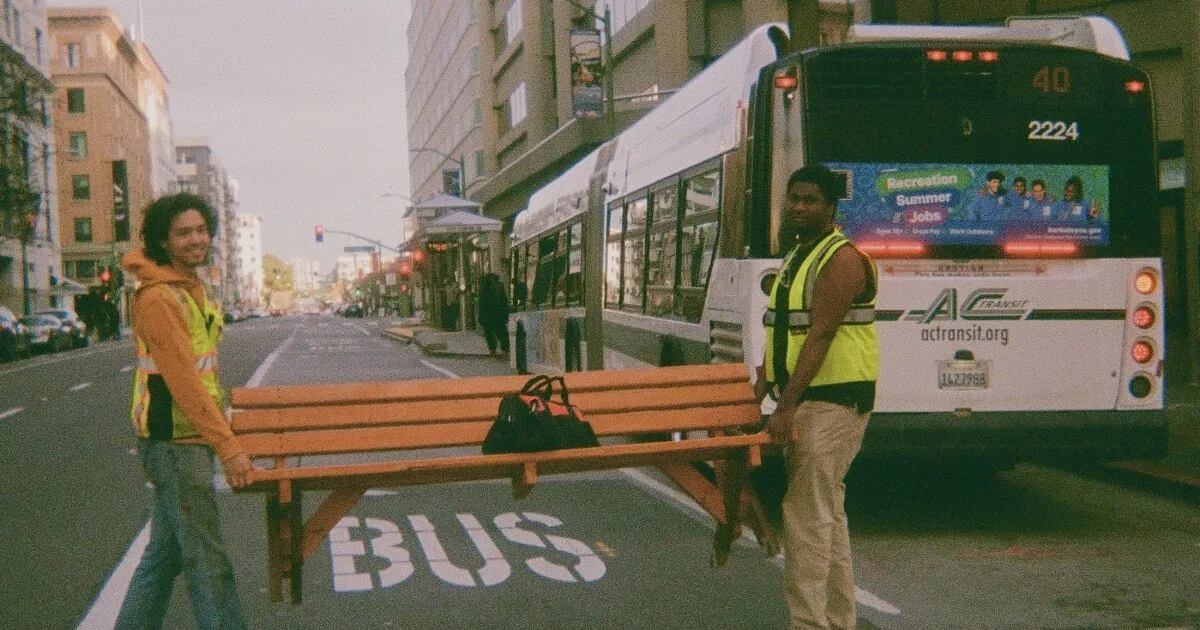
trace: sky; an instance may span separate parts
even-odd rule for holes
[[[175,140],[204,137],[227,172],[240,186],[240,212],[263,217],[263,251],[286,259],[297,257],[319,261],[322,275],[330,273],[343,247],[367,244],[352,237],[327,233],[332,230],[350,232],[395,248],[403,238],[403,215],[409,195],[404,81],[409,0],[144,0],[144,39],[169,81],[169,104]],[[137,24],[137,0],[48,0],[49,6],[109,6],[127,28]],[[321,223],[327,231],[324,244],[314,243],[314,226]]]

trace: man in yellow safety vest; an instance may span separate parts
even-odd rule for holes
[[[786,562],[786,590],[791,628],[854,628],[855,602],[848,529],[844,507],[844,477],[859,450],[874,401],[879,362],[874,318],[877,278],[875,264],[834,227],[838,199],[844,196],[845,181],[823,165],[809,165],[795,171],[789,179],[780,231],[781,247],[793,246],[783,262],[763,321],[766,333],[765,360],[758,370],[756,389],[760,398],[770,394],[778,402],[767,427],[772,437],[788,454],[788,488],[783,500]]]

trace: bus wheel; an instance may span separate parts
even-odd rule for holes
[[[568,318],[566,321],[564,335],[565,339],[564,360],[564,368],[566,372],[579,371],[582,369],[581,350],[581,324],[579,318]]]
[[[516,329],[514,335],[514,348],[516,368],[519,374],[528,374],[527,356],[526,347],[526,332],[523,323],[517,322]]]
[[[662,335],[660,338],[661,349],[660,350],[660,361],[659,363],[661,367],[685,365],[685,360],[682,345],[679,339],[673,335]]]

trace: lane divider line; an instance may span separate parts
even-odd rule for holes
[[[87,388],[91,386],[92,383],[88,382],[84,382],[69,388],[69,391],[75,392],[80,391]]]
[[[0,413],[0,420],[6,419],[14,416],[24,411],[25,407],[14,407]]]
[[[150,535],[151,523],[147,521],[103,587],[87,614],[78,626],[78,630],[113,630],[134,573],[148,544]]]
[[[421,360],[420,363],[426,367],[442,374],[452,379],[459,379],[461,376],[447,369],[432,363],[426,360]]]

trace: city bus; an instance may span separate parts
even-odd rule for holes
[[[767,297],[783,254],[776,236],[787,177],[805,163],[823,163],[846,178],[845,197],[838,202],[838,227],[877,262],[880,282],[876,316],[882,358],[876,405],[861,458],[961,459],[1004,465],[1033,459],[1100,461],[1161,456],[1165,452],[1163,291],[1152,96],[1148,76],[1132,64],[1120,30],[1104,18],[1016,19],[994,27],[855,25],[847,43],[788,54],[782,25],[761,26],[650,113],[535,194],[516,221],[513,236],[514,338],[517,367],[536,371],[582,369],[588,340],[603,339],[603,368],[744,361],[750,378],[762,358]],[[598,291],[599,317],[587,318],[588,291]],[[602,321],[599,335],[583,335],[584,321]]]

